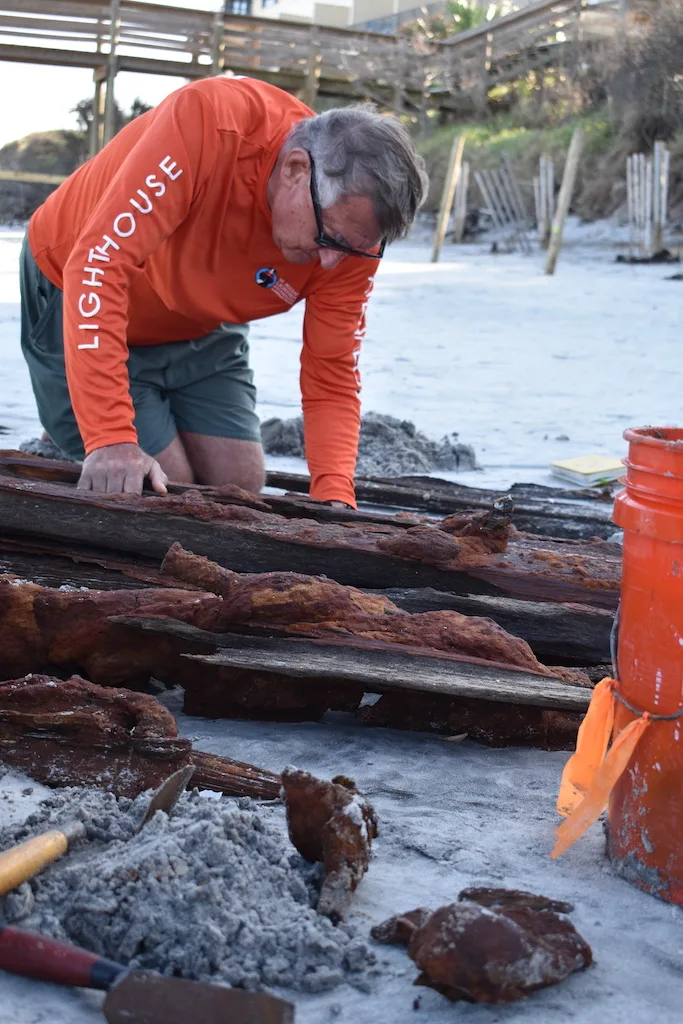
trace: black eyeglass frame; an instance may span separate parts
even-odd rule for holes
[[[379,259],[383,257],[386,245],[386,238],[383,238],[376,253],[360,250],[336,241],[324,231],[322,216],[322,208],[320,202],[316,179],[314,159],[310,151],[306,151],[310,161],[310,190],[318,234],[314,239],[315,244],[321,247],[341,252],[348,255],[371,259]]]

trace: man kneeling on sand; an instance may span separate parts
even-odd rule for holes
[[[305,299],[301,379],[306,454],[313,498],[355,506],[354,477],[360,422],[358,356],[373,279],[386,245],[405,235],[426,195],[425,168],[401,122],[364,108],[335,109],[318,116],[298,100],[269,84],[245,78],[213,77],[180,88],[151,111],[131,122],[97,155],[68,178],[31,217],[21,259],[21,338],[41,421],[46,432],[66,457],[83,463],[79,486],[94,491],[140,493],[146,476],[155,490],[165,494],[167,482],[237,485],[258,493],[264,482],[264,463],[247,337],[249,321],[282,312]]]

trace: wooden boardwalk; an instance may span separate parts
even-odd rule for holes
[[[104,114],[106,91],[113,97],[116,72],[126,71],[183,77],[188,80],[221,73],[244,74],[266,80],[300,96],[311,107],[318,96],[335,100],[366,97],[394,110],[411,112],[433,108],[461,113],[484,104],[490,86],[517,77],[526,70],[557,62],[562,50],[579,40],[599,39],[614,30],[622,0],[537,0],[521,10],[438,43],[414,42],[402,37],[245,16],[224,16],[202,11],[122,0],[0,0],[0,60],[89,68],[94,72],[99,134],[95,148],[112,134],[113,117]]]

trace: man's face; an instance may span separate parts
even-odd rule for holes
[[[347,257],[344,253],[317,245],[315,239],[319,235],[310,185],[311,168],[308,153],[297,149],[285,154],[278,162],[269,187],[269,201],[272,217],[274,242],[289,262],[299,264],[319,260],[324,269],[332,269]],[[372,252],[380,243],[381,232],[369,196],[352,196],[344,198],[328,209],[321,211],[323,227],[326,235],[352,248]]]

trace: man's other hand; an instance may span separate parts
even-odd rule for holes
[[[105,493],[118,493],[141,494],[145,478],[149,477],[153,489],[160,494],[167,494],[168,479],[158,462],[133,443],[121,443],[100,448],[91,452],[84,461],[78,487],[82,489]]]

